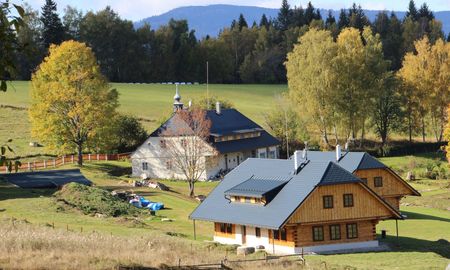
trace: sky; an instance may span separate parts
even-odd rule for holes
[[[148,17],[161,14],[177,7],[199,5],[222,4],[242,5],[255,6],[273,8],[279,8],[282,0],[124,0],[55,0],[58,6],[59,11],[62,11],[65,6],[69,5],[74,6],[85,11],[91,10],[95,11],[103,9],[108,5],[112,7],[122,18],[135,21]],[[312,4],[317,8],[334,9],[349,8],[353,2],[359,3],[364,9],[379,10],[385,10],[405,11],[410,0],[366,0],[362,1],[350,0],[311,0]],[[435,11],[450,10],[450,0],[426,0],[427,3],[431,10]],[[35,9],[39,9],[46,0],[25,0]],[[291,6],[305,6],[309,1],[289,0]],[[423,0],[415,0],[418,7],[422,4]],[[24,0],[11,0],[15,3],[20,3]]]

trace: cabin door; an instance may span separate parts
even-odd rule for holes
[[[242,232],[242,244],[246,244],[246,226],[243,225],[241,228]]]

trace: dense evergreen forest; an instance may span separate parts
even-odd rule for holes
[[[40,13],[25,4],[24,28],[20,31],[17,46],[21,48],[15,58],[18,68],[17,74],[12,74],[13,79],[28,80],[35,69],[47,54],[49,45],[72,39],[84,42],[93,49],[104,74],[113,82],[163,82],[174,81],[203,82],[206,78],[206,62],[209,61],[209,77],[211,83],[286,83],[286,70],[284,65],[288,53],[292,51],[294,45],[310,28],[325,29],[331,31],[335,40],[343,28],[353,27],[362,31],[365,26],[370,26],[373,32],[380,35],[382,41],[385,60],[390,60],[390,69],[394,71],[398,70],[405,54],[414,50],[414,42],[426,35],[432,43],[440,38],[445,38],[441,23],[435,20],[433,13],[425,3],[418,8],[414,2],[410,1],[406,18],[402,20],[398,19],[395,14],[384,11],[379,13],[374,22],[370,22],[361,7],[355,4],[349,9],[342,9],[338,18],[334,18],[331,14],[323,14],[310,3],[305,7],[291,7],[286,0],[283,1],[277,18],[269,19],[264,14],[259,22],[247,22],[243,15],[233,21],[231,25],[221,31],[217,38],[208,37],[198,40],[194,31],[189,29],[188,22],[184,20],[171,20],[167,25],[153,30],[149,24],[135,30],[132,22],[121,18],[109,7],[97,12],[89,12],[85,14],[71,6],[65,7],[62,18],[58,15],[56,3],[52,0],[47,0]]]

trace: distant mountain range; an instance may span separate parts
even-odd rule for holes
[[[219,34],[220,30],[231,25],[231,22],[239,17],[240,13],[244,14],[248,24],[252,25],[253,21],[259,22],[263,13],[269,18],[276,18],[278,13],[278,9],[265,8],[250,6],[222,5],[210,5],[206,6],[190,6],[177,8],[160,15],[149,17],[134,23],[137,29],[145,23],[149,23],[154,30],[163,25],[167,24],[171,18],[176,19],[187,19],[190,28],[195,30],[197,38],[201,38],[207,35],[216,36]],[[434,12],[436,19],[442,21],[443,25],[443,30],[447,35],[450,31],[450,11]],[[374,20],[379,11],[377,10],[364,10],[365,13],[372,22]],[[405,17],[405,12],[399,11],[395,11],[396,15],[400,18]],[[322,17],[326,17],[329,10],[320,9]],[[340,11],[333,9],[333,14],[337,19]]]

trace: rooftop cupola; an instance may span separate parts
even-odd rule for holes
[[[174,96],[174,101],[173,106],[174,112],[178,111],[183,109],[183,103],[181,101],[181,94],[180,96],[179,91],[178,84],[176,84],[176,92]]]

